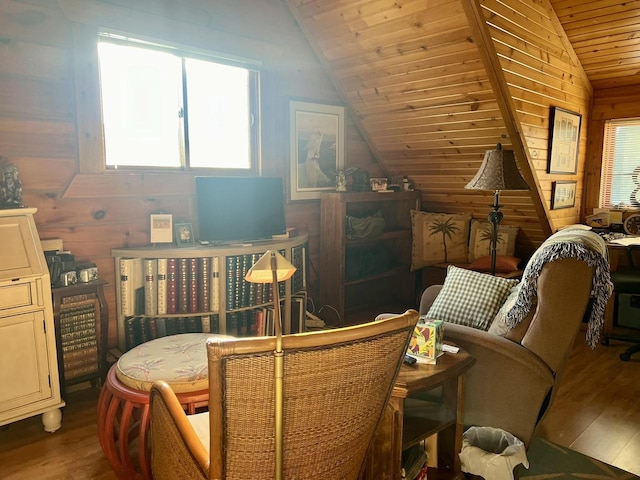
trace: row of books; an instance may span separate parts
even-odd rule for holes
[[[267,303],[273,298],[270,284],[252,284],[243,279],[251,266],[261,257],[260,253],[224,257],[225,264],[221,266],[220,257],[174,258],[120,258],[120,274],[121,312],[123,316],[144,315],[149,316],[171,314],[216,313],[220,312],[221,275],[225,282],[225,311],[234,310]],[[305,273],[305,246],[292,248],[292,262],[298,269],[292,280],[292,292],[302,291],[306,286]],[[279,283],[279,294],[282,298],[285,293],[285,283]]]
[[[63,298],[60,310],[60,334],[65,381],[96,372],[99,368],[96,323],[98,319],[96,312],[97,308],[95,295],[80,295]]]
[[[134,316],[127,318],[125,324],[126,346],[127,350],[153,339],[183,333],[220,333],[220,317],[217,313],[208,315],[201,315],[162,317]],[[233,336],[262,336],[275,334],[274,323],[274,309],[269,306],[226,313],[226,334]],[[304,331],[306,297],[302,295],[292,297],[291,304],[292,317],[291,334]]]

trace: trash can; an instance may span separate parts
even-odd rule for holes
[[[490,427],[470,427],[463,435],[462,449],[459,455],[461,462],[461,468],[463,472],[480,476],[487,480],[514,480],[513,471],[516,466],[522,463],[525,468],[529,468],[529,464],[524,443],[512,434],[501,429]]]

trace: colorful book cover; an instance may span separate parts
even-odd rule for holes
[[[407,353],[418,360],[419,363],[428,363],[435,364],[438,357],[442,354],[443,332],[443,322],[440,320],[428,320],[418,322],[412,335]]]

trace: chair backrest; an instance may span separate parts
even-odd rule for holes
[[[284,355],[284,425],[283,430],[284,478],[313,478],[317,480],[356,479],[385,406],[388,401],[418,316],[417,312],[410,310],[404,314],[387,319],[347,328],[284,336],[282,340]],[[274,451],[275,440],[274,427],[274,350],[276,345],[274,337],[210,340],[207,344],[210,386],[210,479],[254,478],[273,479],[275,470]]]

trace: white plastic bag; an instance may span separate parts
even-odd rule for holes
[[[513,480],[513,470],[521,462],[528,470],[529,464],[524,443],[512,434],[501,429],[490,427],[470,427],[463,435],[462,449],[459,455],[461,462],[461,468],[463,472],[481,476],[487,480]]]

